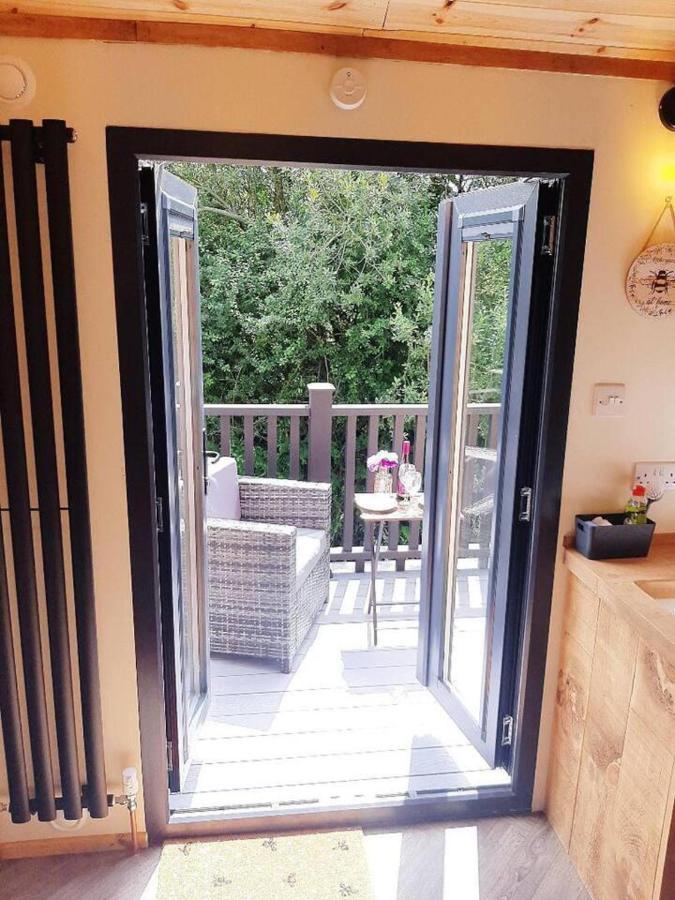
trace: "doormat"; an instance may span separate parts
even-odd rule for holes
[[[169,900],[219,898],[223,900],[283,900],[288,897],[297,900],[373,900],[362,832],[358,830],[336,832],[260,837],[222,841],[212,840],[166,843],[162,850],[158,876],[157,900]]]

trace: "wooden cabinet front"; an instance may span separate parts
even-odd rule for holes
[[[547,799],[547,815],[595,900],[636,900],[675,897],[675,884],[671,883],[674,847],[670,836],[675,784],[675,669],[642,641],[631,624],[571,573],[568,579],[565,625],[559,672]]]

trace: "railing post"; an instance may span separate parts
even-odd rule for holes
[[[309,383],[308,387],[309,405],[309,441],[308,480],[312,482],[319,482],[330,483],[331,479],[332,412],[333,394],[335,389],[333,385],[328,383]]]

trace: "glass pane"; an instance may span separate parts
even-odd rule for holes
[[[450,557],[445,673],[458,697],[478,723],[482,723],[491,637],[492,605],[489,589],[495,564],[494,553],[495,493],[499,478],[502,381],[505,364],[506,336],[510,291],[512,243],[510,239],[494,239],[463,244],[465,262],[462,301],[460,305],[461,322],[456,426],[455,430],[452,496],[453,503]]]
[[[180,546],[180,617],[182,652],[182,671],[185,701],[189,710],[191,696],[199,692],[199,671],[197,663],[198,634],[196,549],[195,544],[196,527],[194,494],[196,487],[194,465],[195,453],[200,453],[202,448],[195,446],[195,433],[191,400],[192,395],[189,296],[188,242],[184,238],[172,237],[169,244],[173,355],[174,360],[178,503]]]

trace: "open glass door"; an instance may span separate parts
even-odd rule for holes
[[[422,621],[424,658],[420,660],[421,676],[490,765],[506,765],[514,727],[513,702],[522,593],[526,578],[530,520],[535,499],[533,495],[532,448],[537,441],[538,423],[530,413],[528,380],[544,377],[536,362],[539,352],[531,338],[533,293],[547,287],[535,270],[542,252],[552,266],[554,217],[543,215],[556,201],[558,187],[531,182],[518,182],[460,195],[440,207],[434,328],[435,342],[430,391],[431,436],[426,471],[434,474],[427,488],[426,565],[428,621]]]
[[[190,743],[208,692],[208,619],[206,598],[205,503],[205,467],[196,190],[161,167],[141,169],[141,187],[144,227],[147,317],[156,319],[149,329],[149,350],[155,445],[155,470],[162,606],[163,635],[173,635],[173,641],[164,639],[165,696],[170,790],[180,791],[190,755]]]

